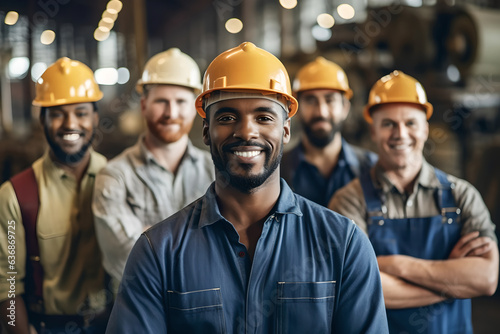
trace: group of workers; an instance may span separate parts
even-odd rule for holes
[[[0,187],[0,315],[5,333],[429,333],[472,333],[471,298],[495,293],[498,277],[498,250],[494,224],[479,193],[470,183],[445,173],[427,163],[423,155],[433,109],[420,82],[398,70],[379,79],[372,88],[363,113],[378,154],[348,144],[341,134],[353,94],[343,68],[321,56],[298,71],[292,86],[285,66],[273,55],[247,41],[218,55],[208,67],[202,81],[199,68],[193,59],[174,47],[149,59],[136,88],[141,95],[140,108],[147,127],[136,144],[108,162],[90,146],[98,123],[97,103],[103,96],[88,66],[65,57],[48,67],[36,84],[35,106],[41,107],[40,118],[49,147],[44,156]],[[202,138],[209,151],[194,147],[188,136],[197,113],[203,118]],[[303,129],[298,145],[284,153],[284,147],[291,139],[291,119],[295,114]]]

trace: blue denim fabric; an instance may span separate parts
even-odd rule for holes
[[[360,178],[370,218],[368,225],[368,234],[377,255],[385,255],[402,254],[423,259],[440,260],[447,259],[451,251],[460,238],[462,226],[452,192],[452,187],[444,172],[435,168],[435,173],[441,184],[441,188],[435,194],[436,204],[442,215],[428,217],[412,218],[390,219],[384,216],[382,208],[383,204],[368,173],[364,173]],[[431,305],[416,308],[396,309],[387,310],[390,333],[397,334],[401,333],[416,334],[450,333],[459,334],[472,334],[471,299],[449,299],[442,302]]]
[[[202,198],[144,233],[133,248],[110,320],[107,333],[358,333],[388,333],[388,328],[378,268],[374,252],[367,237],[348,219],[293,193],[284,180],[281,180],[281,193],[273,211],[266,220],[252,261],[232,224],[221,215],[217,205],[213,184]]]

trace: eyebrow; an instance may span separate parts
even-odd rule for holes
[[[54,107],[49,107],[48,111],[54,111],[69,112],[62,107],[62,106],[52,106]],[[75,111],[88,110],[92,109],[91,108],[85,105],[85,106],[83,105],[75,107]]]
[[[226,113],[240,113],[239,109],[234,108],[230,107],[223,107],[219,109],[214,113],[214,117],[218,116],[219,114]],[[267,112],[272,114],[276,116],[278,115],[278,113],[274,108],[266,107],[258,107],[254,109],[253,112]]]

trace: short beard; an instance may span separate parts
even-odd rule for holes
[[[84,157],[86,153],[91,145],[95,135],[95,130],[92,131],[92,135],[88,142],[84,144],[78,152],[71,154],[67,153],[58,146],[51,138],[46,127],[44,127],[44,130],[47,141],[54,154],[55,158],[60,162],[67,165],[74,165],[80,162]]]
[[[324,120],[323,118],[316,118],[307,123],[302,123],[302,128],[310,143],[314,146],[318,148],[323,148],[332,142],[335,137],[335,135],[341,131],[343,127],[344,121],[335,124],[332,119],[327,120],[331,125],[333,129],[329,132],[320,132],[311,130],[311,126],[314,122]]]
[[[267,148],[262,152],[266,155],[264,166],[264,171],[257,175],[243,176],[235,175],[230,172],[230,167],[227,162],[226,164],[220,155],[214,153],[212,146],[210,144],[210,150],[215,167],[218,173],[226,183],[244,194],[249,194],[253,192],[267,181],[280,164],[283,153],[283,143],[281,141],[279,155],[274,159],[272,161]],[[245,145],[262,147],[262,145],[257,145],[254,143],[245,143]],[[242,169],[250,169],[252,165],[242,165]],[[243,143],[240,142],[230,146],[239,146]],[[228,151],[224,148],[224,152]]]

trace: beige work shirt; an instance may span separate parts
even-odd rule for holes
[[[103,264],[108,273],[117,281],[121,281],[123,273],[130,251],[143,231],[173,214],[205,194],[215,177],[214,165],[209,152],[197,148],[189,142],[185,153],[175,174],[161,166],[144,144],[144,136],[141,136],[135,145],[127,149],[118,156],[111,160],[105,168],[99,172],[96,179],[93,203],[93,208],[97,238],[103,254]]]
[[[421,170],[418,176],[412,194],[401,193],[391,182],[378,164],[372,168],[370,172],[375,188],[380,190],[382,195],[385,199],[384,203],[387,208],[386,216],[391,219],[429,217],[441,214],[436,204],[434,195],[440,184],[435,174],[434,169],[428,162],[424,160]],[[457,207],[461,209],[462,235],[475,231],[480,231],[482,236],[488,236],[496,241],[495,226],[492,222],[489,212],[479,192],[468,182],[447,174],[448,180],[455,185],[452,191]],[[366,204],[359,177],[335,193],[328,206],[331,209],[353,220],[367,234],[367,223],[369,216],[366,209]]]
[[[44,272],[43,291],[45,314],[82,314],[89,310],[100,310],[105,306],[104,273],[101,262],[101,256],[95,235],[91,205],[94,182],[97,172],[106,165],[106,158],[91,150],[90,163],[79,186],[73,175],[57,167],[46,152],[43,157],[34,162],[32,166],[38,183],[40,203],[37,225],[37,231],[41,262]],[[0,188],[0,301],[7,299],[12,288],[6,278],[15,276],[15,296],[21,296],[24,292],[24,285],[26,262],[25,234],[18,202],[11,183],[6,181]],[[10,225],[15,225],[15,265],[13,270],[8,265],[8,230]],[[15,275],[7,274],[14,271]]]

